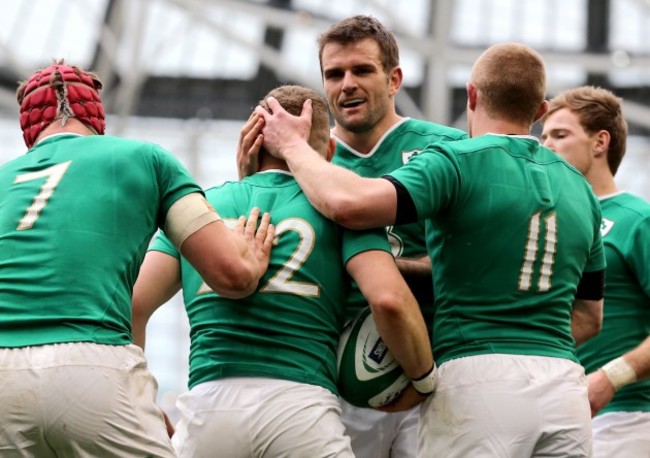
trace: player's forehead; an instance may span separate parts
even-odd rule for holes
[[[346,43],[332,42],[328,43],[324,46],[321,58],[322,64],[324,70],[342,67],[367,66],[382,66],[382,60],[381,51],[378,43],[369,37],[355,42]]]
[[[562,108],[548,115],[543,124],[543,132],[548,132],[558,130],[570,130],[568,131],[582,130],[582,128],[578,114],[566,108]]]

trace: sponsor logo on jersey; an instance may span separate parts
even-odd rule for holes
[[[600,226],[601,236],[604,236],[603,237],[611,230],[615,223],[614,221],[604,218],[603,218],[601,222],[601,228]]]
[[[403,164],[406,164],[411,157],[415,154],[420,152],[422,150],[417,149],[415,150],[407,151],[403,151],[402,154],[402,160]]]

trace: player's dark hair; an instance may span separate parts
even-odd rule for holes
[[[391,70],[399,65],[399,49],[393,33],[374,17],[366,15],[357,15],[352,17],[344,19],[334,24],[317,38],[317,42],[319,49],[319,61],[322,69],[322,56],[324,47],[329,43],[336,43],[344,45],[356,43],[365,39],[372,39],[379,45],[381,59],[384,71],[388,74]]]

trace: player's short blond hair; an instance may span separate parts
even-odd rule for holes
[[[312,122],[310,136],[308,142],[311,147],[325,157],[330,137],[329,128],[329,113],[327,103],[316,91],[302,86],[294,85],[284,85],[271,90],[259,104],[268,111],[269,109],[268,105],[265,101],[266,97],[274,97],[286,111],[293,115],[300,116],[304,102],[309,98],[312,102]]]
[[[590,134],[603,130],[610,133],[610,142],[607,154],[608,166],[613,176],[615,175],[626,151],[626,142],[628,131],[628,127],[622,111],[621,99],[607,89],[591,86],[585,86],[577,88],[569,89],[560,93],[550,100],[549,109],[543,119],[543,123],[549,115],[565,108],[577,116],[583,129]]]
[[[504,43],[491,46],[478,58],[473,67],[471,77],[471,81],[478,90],[480,99],[486,112],[492,116],[512,122],[532,124],[545,98],[546,86],[546,77],[545,66],[541,55],[528,46],[518,43]]]

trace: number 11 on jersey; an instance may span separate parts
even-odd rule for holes
[[[519,274],[518,290],[523,291],[529,291],[531,287],[536,265],[539,265],[539,272],[537,290],[540,292],[545,292],[551,289],[551,281],[557,246],[557,213],[552,213],[544,219],[545,230],[543,234],[543,245],[544,247],[541,262],[537,263],[539,248],[539,240],[542,230],[541,226],[542,218],[540,211],[531,217],[529,224],[528,236],[526,244],[523,262]]]

